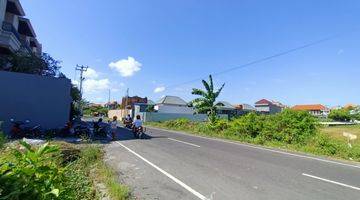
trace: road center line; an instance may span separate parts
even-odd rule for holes
[[[189,145],[200,148],[200,147],[201,146],[197,145],[190,143],[175,139],[171,138],[167,138],[167,139],[178,142]]]
[[[311,175],[304,173],[301,175],[305,176],[315,179],[330,183],[331,183],[345,187],[360,191],[360,188],[358,187],[353,186],[338,182],[334,181],[319,177]]]
[[[201,138],[209,140],[221,142],[243,146],[261,150],[266,151],[272,152],[285,155],[296,157],[304,158],[319,161],[334,164],[360,169],[360,165],[348,164],[340,162],[314,157],[298,154],[286,152],[286,151],[272,149],[258,146],[247,144],[242,143],[238,142],[234,142],[222,139],[217,138],[213,138],[196,135],[191,134],[182,132],[169,130],[151,127],[150,126],[151,129],[163,131],[173,133],[189,136],[194,137]]]
[[[117,141],[115,142],[124,148],[131,153],[138,157],[151,166],[178,184],[182,187],[190,192],[197,197],[202,200],[209,200],[205,196],[201,194],[175,177],[164,170],[157,166],[140,155],[132,150],[121,143]]]

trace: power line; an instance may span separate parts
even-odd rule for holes
[[[303,45],[290,49],[274,54],[273,55],[261,58],[254,61],[249,62],[239,66],[234,67],[221,71],[214,73],[210,74],[213,76],[216,76],[227,73],[233,71],[241,69],[260,63],[279,57],[298,51],[304,49],[329,41],[339,37],[345,34],[346,33],[339,33],[341,34],[336,34],[319,40]],[[203,78],[199,78],[183,82],[178,84],[174,84],[167,87],[168,88],[178,87],[179,86],[188,84],[199,81],[207,77],[201,77]]]

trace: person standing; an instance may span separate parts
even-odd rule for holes
[[[116,133],[118,124],[117,120],[117,116],[114,116],[112,121],[110,123],[111,132],[112,136],[112,140],[115,140],[116,138]]]

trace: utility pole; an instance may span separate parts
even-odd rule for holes
[[[83,72],[86,72],[88,68],[88,66],[78,65],[76,67],[76,71],[80,71],[80,80],[79,85],[80,83],[80,89],[79,87],[81,96],[82,97],[83,92],[82,88],[82,84],[85,79],[83,76]]]
[[[111,89],[109,89],[108,92],[108,108],[110,108],[111,94]]]
[[[83,93],[82,86],[83,82],[85,79],[83,76],[83,72],[86,72],[88,68],[88,66],[78,65],[77,65],[75,69],[76,71],[80,71],[80,81],[79,85],[80,85],[79,87],[81,100],[78,103],[81,114],[83,113],[82,108],[82,102],[81,102]]]

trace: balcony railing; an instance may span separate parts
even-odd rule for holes
[[[28,43],[24,40],[20,40],[21,44],[21,47],[25,49],[30,53],[34,52],[32,50],[32,49]]]
[[[13,24],[4,21],[2,25],[2,29],[5,31],[7,31],[13,33],[18,40],[20,41],[21,39],[20,40],[20,35],[13,25]]]

